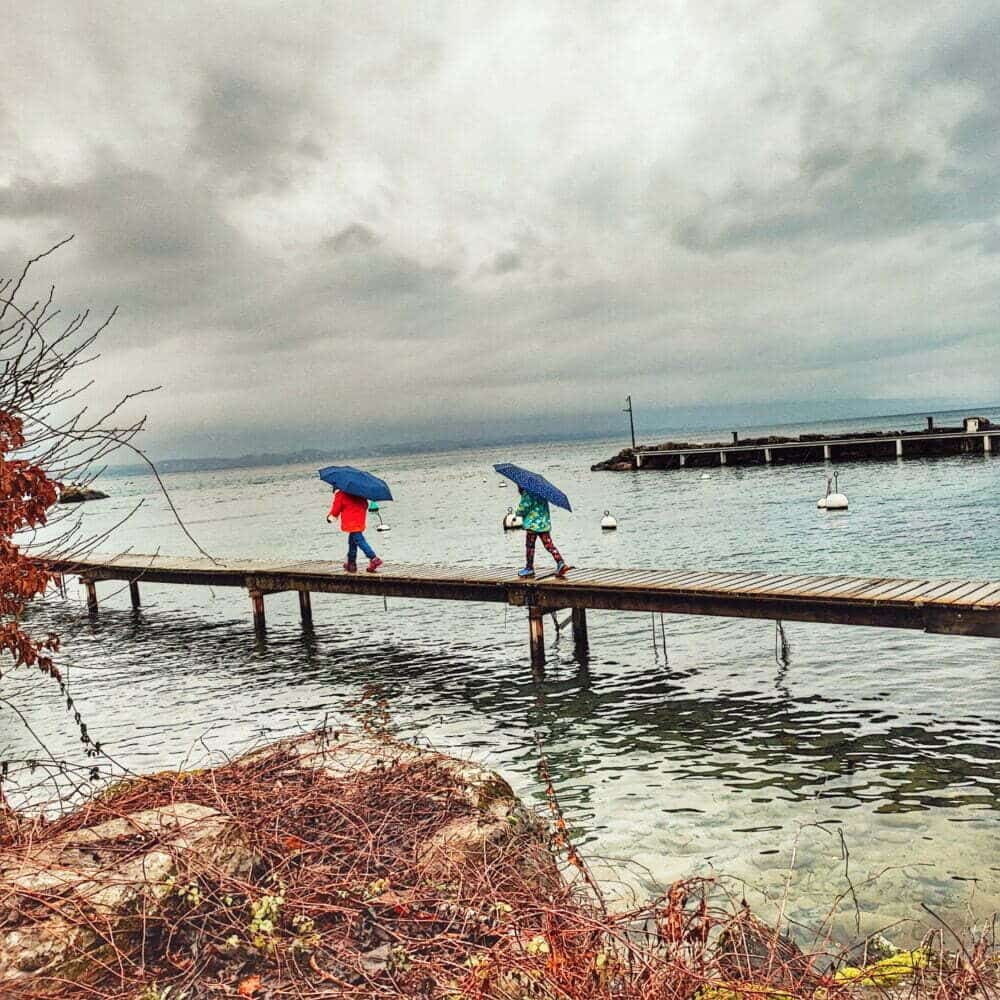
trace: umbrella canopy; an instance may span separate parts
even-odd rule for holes
[[[318,471],[320,479],[337,489],[349,494],[370,500],[381,501],[391,501],[393,497],[387,484],[381,479],[367,472],[348,466],[329,466]]]
[[[565,494],[542,476],[538,474],[509,463],[494,464],[495,471],[514,482],[521,489],[568,511],[572,511],[570,503]]]

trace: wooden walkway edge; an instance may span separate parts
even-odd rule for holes
[[[782,620],[910,629],[953,635],[1000,637],[1000,581],[985,581],[832,575],[638,569],[577,569],[561,580],[547,569],[531,580],[518,579],[515,569],[462,566],[386,565],[376,574],[346,572],[339,564],[327,561],[229,560],[130,554],[40,559],[52,572],[79,576],[86,586],[90,611],[97,612],[97,581],[117,580],[129,582],[133,606],[139,607],[139,583],[239,587],[249,591],[256,627],[265,627],[264,595],[288,591],[298,591],[303,622],[312,622],[311,592],[385,597],[502,603],[529,609],[532,661],[537,667],[544,663],[543,614],[571,608],[578,653],[587,647],[586,608]]]

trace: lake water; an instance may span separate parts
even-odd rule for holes
[[[117,584],[102,584],[100,617],[89,620],[75,580],[65,601],[55,598],[32,611],[32,623],[63,635],[62,661],[90,730],[119,760],[140,771],[179,764],[356,714],[347,704],[369,687],[385,699],[399,734],[496,767],[528,801],[545,801],[536,777],[536,737],[543,742],[566,815],[602,874],[643,893],[681,876],[715,873],[765,911],[791,878],[787,913],[805,938],[832,910],[840,938],[857,933],[855,905],[843,897],[853,885],[865,932],[926,915],[920,903],[965,926],[1000,908],[1000,641],[840,626],[786,623],[792,661],[776,661],[774,623],[678,616],[663,619],[667,656],[652,643],[661,626],[648,615],[590,611],[591,659],[584,670],[573,659],[570,637],[552,648],[545,682],[531,681],[524,608],[314,595],[315,630],[304,635],[293,593],[268,597],[266,637],[255,637],[245,591],[143,585],[143,609],[135,614]],[[622,442],[593,442],[371,459],[365,463],[390,481],[398,501],[383,506],[391,532],[368,535],[386,562],[520,565],[524,535],[500,530],[501,517],[517,497],[490,469],[494,461],[509,460],[542,470],[573,498],[575,514],[554,513],[554,538],[576,566],[729,569],[997,579],[1000,461],[981,457],[836,465],[850,512],[826,515],[815,508],[828,474],[822,465],[633,474],[591,473],[588,466],[618,450]],[[342,559],[343,535],[324,521],[330,495],[311,468],[284,467],[168,476],[167,484],[191,531],[214,556]],[[193,555],[150,478],[111,478],[103,484],[113,497],[83,510],[89,531],[111,524],[142,500],[142,507],[114,534],[115,548]],[[20,704],[56,753],[77,754],[67,719],[51,689],[15,676]],[[29,754],[29,738],[0,705],[0,749]],[[605,508],[620,520],[616,534],[599,530]],[[911,938],[914,927],[894,927],[889,937]]]

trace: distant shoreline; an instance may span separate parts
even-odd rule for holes
[[[504,448],[551,443],[577,443],[627,440],[627,426],[596,428],[585,432],[558,432],[504,435],[496,438],[476,440],[437,440],[326,449],[309,448],[290,452],[270,452],[197,458],[154,459],[159,474],[168,474],[314,464],[330,464],[346,459],[388,458],[416,454],[438,454],[455,451],[474,451],[493,447]],[[643,437],[684,433],[699,438],[737,428],[744,436],[755,430],[809,427],[860,421],[922,421],[925,417],[996,411],[1000,409],[1000,403],[978,403],[956,408],[928,408],[903,412],[822,417],[808,420],[794,419],[744,421],[736,413],[728,420],[725,406],[713,411],[706,407],[699,418],[686,422],[680,417],[671,425],[660,422],[643,426],[641,430]],[[110,466],[102,474],[111,477],[152,475],[148,465],[136,465]],[[715,412],[715,418],[710,420],[708,414]]]

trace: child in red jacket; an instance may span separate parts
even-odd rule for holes
[[[347,561],[344,565],[345,570],[352,573],[357,572],[357,551],[359,547],[370,560],[367,571],[374,574],[382,563],[366,540],[363,533],[366,526],[366,518],[368,507],[368,500],[337,490],[334,495],[331,507],[327,517],[327,523],[340,516],[341,530],[348,533],[348,550]]]

